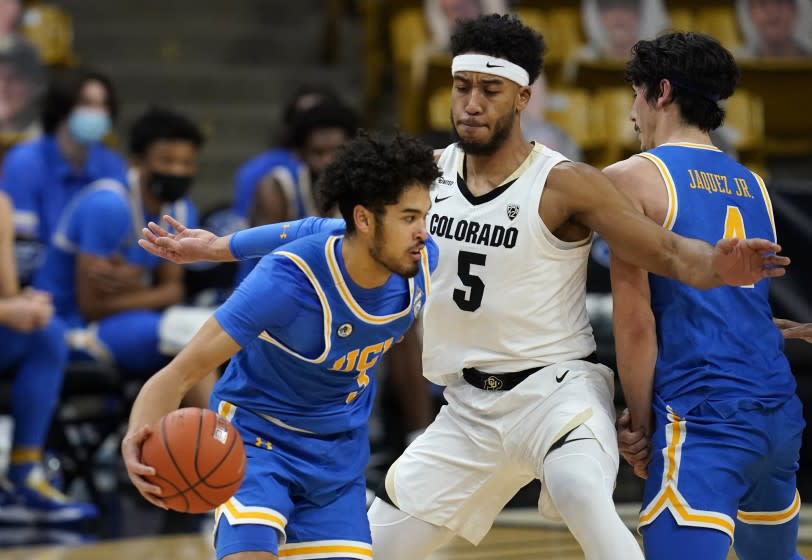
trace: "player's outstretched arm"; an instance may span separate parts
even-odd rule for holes
[[[808,343],[812,344],[812,323],[800,323],[790,320],[774,318],[774,322],[781,331],[785,339],[801,339]]]
[[[202,261],[227,262],[264,256],[281,246],[302,237],[324,231],[341,230],[345,226],[342,220],[323,218],[308,218],[301,220],[266,225],[248,229],[226,236],[218,236],[206,230],[188,228],[167,214],[164,219],[177,233],[171,233],[158,224],[151,222],[142,231],[144,238],[137,241],[143,249],[152,254],[178,264],[187,264]]]
[[[160,488],[147,482],[142,476],[155,474],[155,469],[141,462],[141,447],[151,432],[151,426],[163,416],[177,408],[185,394],[207,374],[223,363],[240,350],[240,346],[227,334],[213,316],[201,328],[186,347],[165,367],[150,378],[141,389],[134,403],[129,420],[128,431],[121,444],[122,453],[130,480],[144,497],[153,504],[166,509],[160,498]]]
[[[704,289],[725,285],[746,285],[755,283],[765,278],[782,276],[789,262],[788,258],[776,255],[781,249],[779,245],[763,239],[723,240],[712,246],[703,241],[683,237],[660,227],[636,209],[625,195],[616,188],[612,181],[641,181],[632,174],[624,175],[617,173],[610,179],[599,171],[586,165],[571,163],[557,166],[550,174],[545,192],[551,187],[559,199],[565,199],[568,215],[600,234],[616,254],[624,261],[659,275],[670,277],[699,289]]]

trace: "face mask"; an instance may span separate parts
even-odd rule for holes
[[[186,194],[190,187],[194,178],[192,175],[173,175],[154,172],[150,172],[147,187],[152,195],[164,202],[175,202]]]
[[[110,118],[105,111],[88,108],[77,108],[71,114],[68,121],[68,127],[69,131],[75,140],[83,144],[88,144],[101,141],[111,128],[111,123]]]

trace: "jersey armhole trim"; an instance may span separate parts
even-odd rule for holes
[[[762,193],[763,200],[767,209],[773,233],[773,242],[777,243],[777,233],[772,205],[766,185],[762,178],[755,172],[751,171],[757,182]]]
[[[665,163],[657,156],[651,153],[645,152],[637,155],[650,161],[656,166],[659,171],[664,183],[668,199],[668,207],[665,218],[661,226],[668,230],[672,230],[678,214],[678,200],[676,187],[673,179]]]
[[[331,335],[332,315],[328,300],[324,292],[314,274],[306,262],[297,255],[284,251],[278,251],[275,254],[289,258],[306,276],[315,290],[322,306],[324,327],[324,350],[321,355],[314,359],[307,358],[289,348],[271,336],[267,331],[263,331],[259,336],[260,339],[270,343],[291,355],[308,363],[317,364],[323,363],[329,354],[331,346]]]

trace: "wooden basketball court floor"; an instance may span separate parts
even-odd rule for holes
[[[78,547],[37,547],[0,550],[0,560],[214,560],[209,537],[198,535],[183,535],[111,541]],[[432,560],[581,560],[583,556],[577,543],[566,529],[543,527],[528,527],[496,526],[478,547],[457,539],[430,557]],[[812,558],[812,544],[801,544],[798,551],[807,558]],[[731,552],[730,559],[735,559],[736,555]]]

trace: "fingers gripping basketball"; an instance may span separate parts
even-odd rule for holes
[[[153,433],[145,442],[142,449],[142,462],[155,468],[157,475],[145,478],[162,489],[161,497],[169,508],[179,512],[198,513],[209,511],[229,499],[242,484],[246,463],[246,457],[243,442],[238,432],[226,419],[209,410],[197,408],[183,408],[166,415],[158,423]]]

